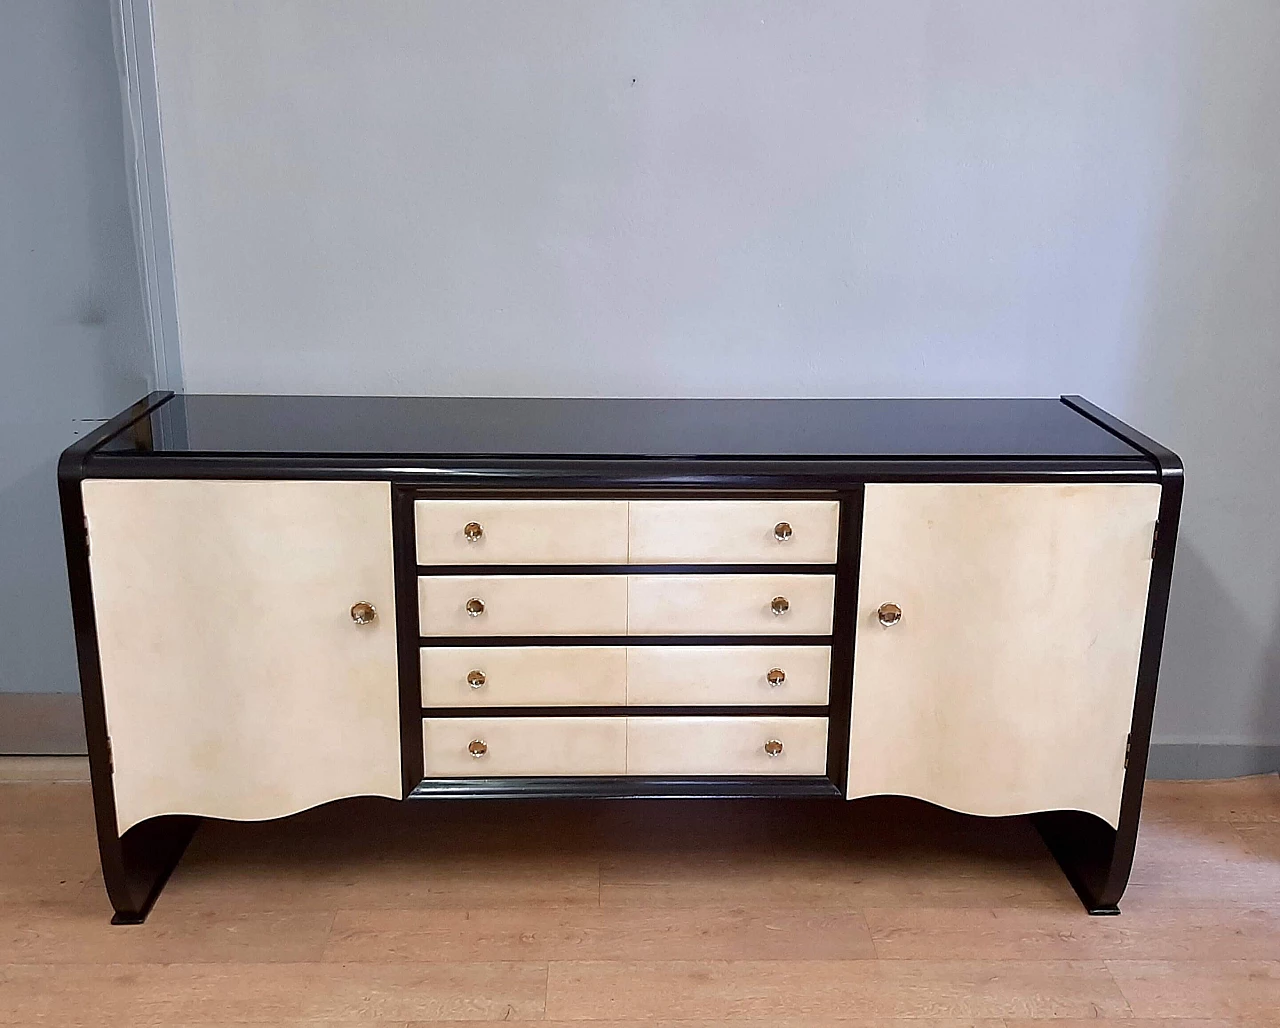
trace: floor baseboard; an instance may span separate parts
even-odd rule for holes
[[[1164,780],[1223,779],[1280,771],[1280,745],[1248,744],[1152,743],[1147,769],[1147,778]]]
[[[0,755],[83,755],[87,753],[80,695],[75,693],[0,692]]]

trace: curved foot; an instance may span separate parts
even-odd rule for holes
[[[199,822],[199,818],[184,816],[166,816],[147,821],[133,827],[121,838],[100,838],[100,851],[105,885],[115,913],[110,923],[116,925],[134,925],[143,923],[186,848]]]
[[[1130,833],[1119,833],[1097,817],[1077,811],[1054,811],[1033,815],[1034,824],[1089,914],[1096,916],[1114,916],[1120,913],[1118,904],[1127,883],[1133,855],[1133,848]]]

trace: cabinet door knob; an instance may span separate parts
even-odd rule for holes
[[[786,614],[790,608],[790,604],[786,597],[782,596],[777,596],[772,599],[770,606],[772,613],[776,616],[781,616]]]
[[[366,601],[357,601],[350,609],[350,614],[352,621],[359,625],[365,625],[374,621],[378,615],[374,605]]]
[[[485,672],[479,669],[473,669],[466,675],[466,680],[471,689],[479,689],[484,686],[487,680]]]
[[[467,540],[472,543],[479,541],[484,536],[484,530],[482,525],[476,522],[469,522],[464,526],[463,533]]]
[[[774,527],[774,536],[777,541],[783,542],[789,539],[793,533],[792,526],[787,522],[783,521],[778,523]]]
[[[481,739],[473,739],[468,745],[467,749],[472,758],[479,759],[487,755],[488,748],[487,743]]]
[[[886,627],[890,627],[899,623],[902,618],[902,610],[898,605],[890,602],[880,605],[877,611],[877,616],[880,624]]]
[[[476,597],[472,597],[467,600],[464,606],[469,617],[478,617],[484,613],[485,609],[484,601]]]
[[[782,741],[775,739],[771,739],[766,741],[763,747],[765,753],[771,758],[776,758],[782,754],[784,747]]]
[[[770,686],[775,687],[782,685],[786,679],[786,675],[783,669],[775,667],[769,670],[765,676]]]

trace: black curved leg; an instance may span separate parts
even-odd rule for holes
[[[1054,811],[1033,815],[1033,822],[1088,912],[1095,917],[1120,914],[1119,901],[1127,884],[1132,863],[1137,832],[1117,832],[1096,816],[1078,811]]]
[[[104,880],[109,898],[115,911],[111,924],[142,924],[181,857],[199,822],[199,818],[188,816],[166,816],[149,820],[133,827],[122,837],[100,837],[99,844]]]

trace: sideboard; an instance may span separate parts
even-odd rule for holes
[[[1182,465],[1173,453],[1082,398],[923,400],[542,399],[189,395],[153,393],[68,448],[59,464],[59,482],[102,870],[117,924],[143,921],[201,818],[267,820],[354,795],[426,802],[457,797],[913,797],[975,816],[1030,815],[1089,912],[1117,914],[1136,840],[1182,490]]]

